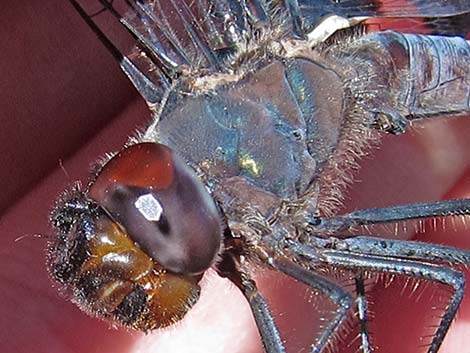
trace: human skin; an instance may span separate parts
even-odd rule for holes
[[[60,295],[48,277],[45,266],[45,248],[47,237],[53,235],[48,225],[48,213],[57,195],[74,180],[85,181],[89,165],[106,152],[118,150],[137,126],[141,128],[150,117],[144,103],[134,92],[113,61],[65,1],[16,1],[1,12],[5,30],[0,32],[0,43],[7,43],[0,58],[1,95],[0,132],[3,148],[0,158],[0,180],[1,184],[0,206],[3,210],[0,220],[0,347],[4,353],[33,352],[43,353],[143,352],[188,353],[205,352],[260,352],[260,344],[248,307],[240,293],[230,284],[212,274],[205,280],[201,300],[183,322],[161,332],[157,331],[147,335],[111,328],[108,323],[89,317]],[[416,126],[412,132],[400,137],[386,137],[379,151],[373,149],[371,157],[361,161],[361,170],[349,192],[345,209],[353,209],[452,198],[470,197],[470,125],[465,118]],[[417,302],[400,293],[400,286],[373,291],[375,304],[374,337],[382,352],[417,352],[420,328],[425,324],[419,304],[428,306],[425,317],[432,315],[429,304],[424,299]],[[459,352],[468,346],[469,305],[467,299],[463,305],[441,352]],[[295,298],[298,293],[275,277],[270,277],[262,286],[268,288],[267,296],[273,299],[274,308],[292,308],[297,311],[305,309]],[[457,230],[427,232],[419,238],[470,249],[469,232],[457,221]],[[280,318],[287,339],[294,340],[312,325],[308,317],[297,317],[297,332],[289,326],[290,320]],[[345,342],[338,350],[342,352],[354,351]]]

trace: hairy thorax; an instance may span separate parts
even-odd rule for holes
[[[190,78],[178,83],[169,95],[154,131],[147,131],[146,135],[172,148],[194,167],[220,205],[232,231],[243,233],[251,238],[264,233],[276,234],[287,233],[295,234],[305,221],[305,212],[315,213],[320,209],[322,200],[328,203],[328,197],[334,198],[335,191],[327,192],[329,180],[336,178],[344,178],[342,166],[355,151],[351,149],[345,136],[357,127],[357,123],[347,112],[352,111],[346,82],[348,71],[336,64],[326,64],[319,52],[311,51],[310,55],[294,57],[274,55],[258,61],[256,69],[239,74],[214,74],[201,80]]]

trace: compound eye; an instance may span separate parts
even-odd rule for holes
[[[169,147],[155,143],[140,143],[126,148],[114,157],[102,168],[89,192],[89,196],[105,209],[115,220],[123,226],[131,239],[156,262],[166,269],[176,273],[188,275],[200,274],[212,265],[220,248],[222,231],[218,211],[212,199],[202,183],[190,168]]]

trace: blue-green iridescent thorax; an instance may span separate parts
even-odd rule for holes
[[[342,117],[343,88],[341,79],[334,71],[306,58],[273,59],[252,73],[247,73],[238,81],[219,85],[211,91],[186,95],[176,93],[168,99],[157,127],[156,133],[160,142],[171,147],[190,163],[200,166],[206,175],[217,179],[217,183],[222,184],[234,177],[240,177],[255,188],[268,192],[283,200],[295,200],[311,186],[322,167],[335,150],[341,129]]]

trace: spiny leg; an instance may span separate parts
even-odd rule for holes
[[[341,266],[353,270],[379,272],[394,273],[441,283],[453,287],[453,292],[451,298],[445,310],[427,353],[436,353],[441,345],[444,338],[463,298],[464,293],[465,281],[463,274],[461,272],[448,267],[407,260],[397,259],[393,259],[377,256],[354,254],[335,250],[313,249],[311,247],[298,243],[292,241],[290,250],[295,254],[311,261],[315,264],[321,263],[333,266]]]
[[[358,310],[358,316],[360,328],[361,348],[363,353],[371,353],[373,350],[370,342],[370,338],[368,328],[368,313],[367,300],[365,292],[364,278],[361,272],[357,273],[355,278],[356,298],[356,302]]]
[[[343,321],[352,305],[352,298],[349,293],[337,285],[305,268],[301,267],[290,261],[284,258],[276,258],[271,260],[272,266],[287,275],[319,291],[330,299],[337,307],[334,317],[323,330],[313,346],[311,352],[316,353],[322,352],[327,345],[329,340]]]
[[[311,236],[306,244],[314,248],[332,249],[350,253],[355,253],[364,255],[368,255],[420,260],[427,261],[434,261],[470,265],[470,250],[461,249],[449,246],[427,243],[416,241],[388,239],[365,236],[356,236],[342,239],[331,237],[325,238]]]
[[[274,319],[266,302],[262,295],[259,293],[255,283],[248,274],[239,270],[238,256],[237,253],[225,252],[222,257],[216,268],[217,272],[221,277],[229,279],[233,284],[239,288],[249,303],[257,327],[262,340],[263,346],[266,353],[286,353],[282,339]]]
[[[263,297],[258,291],[256,287],[255,282],[245,277],[242,281],[241,289],[249,304],[252,312],[263,343],[264,349],[266,353],[284,353],[286,352],[280,335],[273,317],[266,302]]]
[[[426,218],[441,217],[464,215],[470,215],[470,199],[460,199],[458,200],[449,200],[423,203],[419,203],[404,205],[355,211],[348,214],[328,218],[312,217],[310,222],[313,232],[318,233],[327,232],[325,233],[342,232],[360,225],[367,225],[388,223]]]

